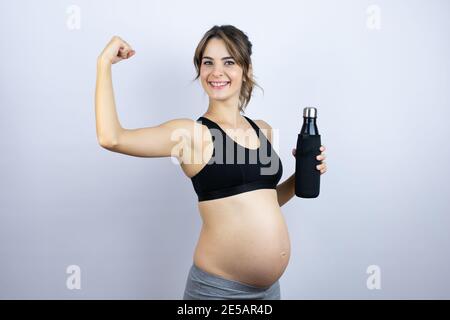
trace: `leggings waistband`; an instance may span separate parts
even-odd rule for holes
[[[199,280],[204,279],[210,282],[212,282],[220,286],[224,286],[228,288],[239,290],[247,292],[263,292],[267,290],[277,283],[277,282],[269,286],[265,287],[258,287],[243,283],[237,280],[227,279],[217,275],[215,275],[201,269],[193,263],[191,270],[194,277],[198,277]]]

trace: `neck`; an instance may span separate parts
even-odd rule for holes
[[[215,119],[219,121],[236,127],[242,120],[242,116],[240,111],[238,107],[238,99],[232,99],[234,100],[220,101],[214,100],[210,100],[208,108],[205,114],[206,116],[210,115]]]

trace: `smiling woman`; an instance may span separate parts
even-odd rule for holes
[[[194,61],[198,76],[193,80],[200,78],[202,86],[210,98],[208,111],[197,120],[201,123],[208,142],[214,137],[212,144],[212,152],[207,152],[204,164],[191,168],[183,164],[191,179],[199,200],[199,208],[203,223],[201,232],[194,255],[194,262],[189,272],[183,299],[280,299],[280,288],[278,280],[288,264],[290,253],[289,234],[278,203],[276,188],[282,174],[282,165],[280,160],[256,122],[249,118],[241,115],[250,101],[253,89],[257,85],[254,79],[251,57],[252,45],[246,34],[232,25],[215,26],[205,33],[195,50]],[[248,156],[254,156],[258,161],[254,164],[239,164],[226,162],[221,156],[230,150],[230,146]],[[268,150],[277,168],[271,175],[263,175],[260,154],[263,144]],[[250,144],[239,143],[238,140],[255,137]],[[238,129],[244,129],[247,133],[243,135],[238,133]]]
[[[197,73],[195,80],[205,74],[205,79],[202,78],[202,84],[207,83],[209,88],[225,89],[232,89],[233,83],[233,79],[221,78],[216,78],[214,74],[210,75],[218,65],[223,66],[229,75],[233,75],[237,76],[236,72],[240,73],[240,79],[235,79],[236,85],[239,89],[239,111],[243,112],[250,101],[253,89],[256,86],[260,87],[254,79],[251,59],[252,51],[252,44],[245,33],[233,26],[228,25],[222,26],[215,26],[206,32],[196,48],[194,56],[194,63]],[[225,47],[220,51],[227,54],[220,55],[218,50],[214,49],[217,45]],[[226,86],[214,85],[218,82],[227,82]],[[211,52],[205,53],[206,48],[209,43]]]
[[[199,212],[203,223],[184,291],[184,299],[281,299],[279,279],[288,265],[290,254],[290,240],[286,224],[280,207],[294,196],[294,175],[279,185],[283,170],[281,160],[272,146],[272,128],[264,120],[254,120],[241,114],[250,102],[253,89],[257,84],[254,79],[251,59],[252,45],[245,33],[233,26],[226,25],[212,27],[203,37],[195,50],[194,59],[198,79],[209,98],[208,110],[195,121],[187,118],[170,120],[153,127],[133,129],[123,129],[118,120],[112,87],[111,65],[131,57],[136,53],[130,45],[118,37],[114,37],[101,54],[98,60],[96,99],[97,136],[101,146],[111,151],[141,157],[177,157],[186,176],[191,179],[198,201]],[[174,133],[181,133],[181,142],[173,140]],[[199,134],[202,139],[192,139]]]

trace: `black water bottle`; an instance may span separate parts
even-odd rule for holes
[[[301,131],[298,135],[296,150],[295,190],[295,195],[304,198],[314,198],[318,197],[320,190],[320,171],[315,167],[320,164],[322,163],[315,158],[321,153],[320,149],[321,145],[321,138],[318,131],[316,122],[317,114],[317,109],[313,107],[306,107],[303,111],[303,123]]]

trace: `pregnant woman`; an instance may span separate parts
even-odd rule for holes
[[[279,279],[288,265],[290,254],[290,241],[287,227],[280,208],[295,195],[294,174],[279,185],[283,170],[281,161],[272,146],[273,131],[270,125],[262,120],[253,120],[242,114],[249,102],[255,84],[251,60],[252,45],[245,33],[230,24],[211,28],[203,37],[197,47],[194,56],[194,63],[203,88],[209,97],[209,106],[205,113],[195,121],[187,118],[174,119],[152,127],[134,129],[126,129],[121,126],[116,111],[112,84],[111,65],[136,54],[127,42],[115,35],[98,57],[95,105],[97,137],[100,145],[107,150],[140,157],[175,157],[187,177],[191,180],[198,199],[198,207],[203,223],[184,291],[184,299],[281,299]],[[316,167],[322,174],[326,172],[325,147],[321,146],[317,159],[322,162]]]

